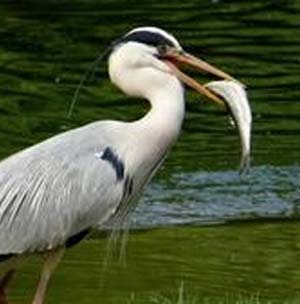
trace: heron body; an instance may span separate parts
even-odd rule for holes
[[[27,252],[39,252],[52,249],[62,245],[71,237],[90,227],[103,223],[112,215],[120,204],[129,202],[138,195],[167,152],[176,135],[170,136],[163,134],[156,136],[158,126],[152,118],[147,118],[140,121],[129,123],[110,121],[98,122],[61,134],[23,151],[0,163],[0,195],[3,200],[1,204],[0,239],[0,249],[1,255],[16,254]],[[128,182],[132,183],[130,192],[125,186]]]
[[[198,90],[197,85],[181,78],[174,66],[174,62],[187,60],[193,65],[199,64],[192,58],[184,54],[180,44],[173,36],[162,30],[150,27],[136,29],[125,35],[114,44],[109,59],[109,74],[112,82],[128,95],[147,99],[151,105],[149,112],[139,120],[131,122],[109,121],[100,121],[60,134],[9,157],[0,163],[0,262],[24,254],[46,252],[48,257],[34,301],[35,304],[43,303],[47,284],[51,273],[61,257],[60,249],[72,246],[84,237],[91,228],[103,224],[116,215],[124,213],[137,201],[143,190],[163,161],[179,134],[184,116],[185,106],[183,81]],[[212,73],[223,77],[225,74],[215,69]]]

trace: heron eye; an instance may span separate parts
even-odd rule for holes
[[[166,53],[168,48],[167,45],[163,44],[159,45],[158,44],[157,49],[160,56],[166,55],[164,54]]]

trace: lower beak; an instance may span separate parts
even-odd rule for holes
[[[216,76],[222,79],[229,80],[240,83],[240,82],[221,70],[194,56],[184,52],[180,52],[177,50],[170,49],[166,53],[164,57],[166,61],[165,61],[171,69],[174,74],[184,83],[215,102],[223,106],[225,105],[223,100],[208,89],[178,69],[177,65],[187,65],[193,67],[198,70],[202,72],[208,73]]]

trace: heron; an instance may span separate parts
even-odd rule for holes
[[[129,122],[110,120],[97,121],[59,134],[14,154],[0,162],[0,265],[5,269],[0,284],[0,303],[7,303],[6,286],[22,257],[33,254],[39,254],[45,257],[35,295],[33,299],[34,304],[44,304],[48,284],[52,274],[62,258],[66,248],[74,246],[87,236],[94,227],[107,222],[119,213],[136,204],[143,191],[164,160],[179,136],[185,112],[185,86],[189,87],[206,96],[216,104],[225,104],[221,98],[182,71],[181,67],[187,66],[223,79],[235,80],[230,75],[185,51],[173,35],[162,29],[155,27],[138,27],[126,33],[112,44],[108,59],[108,73],[112,83],[129,96],[146,100],[150,103],[149,111],[140,119]]]

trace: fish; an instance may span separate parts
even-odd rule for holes
[[[235,81],[225,80],[220,81],[211,81],[204,86],[219,96],[224,100],[226,107],[230,114],[233,120],[235,127],[238,129],[241,147],[240,172],[242,174],[246,173],[250,170],[251,154],[251,140],[252,118],[252,114],[246,90],[244,85]]]

